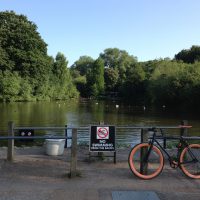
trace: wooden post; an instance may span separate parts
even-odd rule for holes
[[[141,143],[147,143],[148,141],[148,130],[146,129],[141,129]]]
[[[77,166],[77,129],[73,128],[72,131],[72,140],[71,153],[71,157],[70,172],[70,178],[72,178],[76,176],[77,174],[77,168],[76,170]]]
[[[65,136],[68,137],[68,132],[67,125],[65,125],[66,129],[65,130]],[[64,148],[67,148],[67,143],[68,139],[65,140],[65,144]]]
[[[114,153],[114,164],[116,164],[116,150]]]
[[[143,161],[146,154],[148,150],[147,148],[142,148],[140,154],[140,172],[143,174],[147,174],[147,166]],[[141,143],[148,143],[148,130],[146,129],[141,129]]]
[[[14,157],[14,139],[9,139],[8,142],[7,156],[7,160],[9,161],[13,161]],[[14,122],[10,121],[8,123],[8,136],[12,136],[13,138],[14,134]]]
[[[188,134],[188,129],[186,128],[181,128],[180,131],[180,136],[187,136]],[[188,121],[186,120],[182,120],[181,123],[181,125],[186,126],[188,125]]]

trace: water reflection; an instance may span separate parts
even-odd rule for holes
[[[105,124],[118,125],[152,126],[160,125],[158,126],[179,125],[181,120],[185,119],[189,120],[189,123],[194,127],[188,132],[192,135],[200,135],[200,116],[193,113],[183,112],[175,110],[169,110],[167,107],[158,109],[145,107],[145,111],[142,106],[134,106],[122,104],[118,102],[106,101],[97,101],[79,100],[81,101],[72,100],[70,101],[48,102],[27,102],[5,103],[0,103],[0,129],[2,135],[2,131],[7,131],[7,125],[8,121],[14,121],[17,126],[63,126],[67,125],[72,126],[87,126],[101,122],[104,122]],[[140,135],[140,130],[130,130],[128,131],[118,131],[117,136],[118,141],[123,141],[123,143],[133,143]],[[88,140],[88,132],[84,131],[85,132],[79,132],[79,138],[84,141]],[[45,134],[64,134],[64,132],[45,132]]]

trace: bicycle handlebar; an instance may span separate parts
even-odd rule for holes
[[[158,127],[160,126],[156,127],[157,126],[149,128],[148,127],[148,131],[158,132],[156,131],[158,130],[162,131],[164,129],[168,129],[168,127]],[[187,128],[192,128],[192,126],[190,125],[178,125],[177,128],[184,128],[189,129]],[[175,128],[177,127],[172,127]],[[169,128],[170,128],[170,127],[169,126]]]
[[[153,131],[154,133],[154,134],[158,132],[161,134],[161,137],[164,137],[164,133],[163,129],[165,128],[159,127],[151,127],[153,128],[149,128],[148,131]],[[188,125],[179,125],[178,128],[192,128],[192,126]]]
[[[182,128],[192,128],[192,126],[188,125],[180,125],[177,127]]]

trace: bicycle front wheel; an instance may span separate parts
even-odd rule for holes
[[[151,145],[147,143],[142,143],[137,145],[131,150],[131,151],[129,155],[129,160],[128,160],[131,171],[138,177],[144,179],[151,179],[159,175],[161,172],[163,168],[164,164],[164,160],[163,155],[159,148],[153,145],[150,150],[150,147]]]
[[[180,157],[180,167],[185,175],[186,175],[191,178],[198,179],[200,179],[200,144],[192,144],[182,150]]]

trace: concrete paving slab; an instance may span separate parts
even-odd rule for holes
[[[112,196],[113,200],[160,200],[155,192],[151,191],[114,191],[113,193],[112,191]]]

